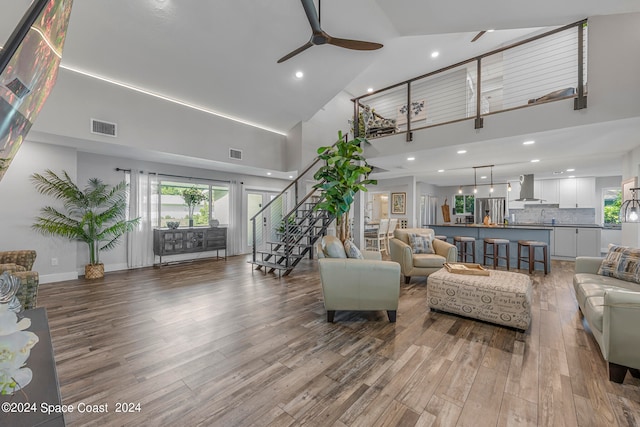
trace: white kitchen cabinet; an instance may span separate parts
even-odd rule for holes
[[[554,243],[552,249],[552,255],[560,257],[574,258],[577,256],[600,256],[600,251],[601,229],[597,228],[569,227],[555,227],[554,234]]]
[[[564,227],[556,227],[554,235],[554,251],[551,255],[563,257],[576,257],[576,252],[577,239],[576,236],[576,228]]]
[[[591,177],[592,178],[571,178],[559,180],[559,208],[594,208],[596,204],[595,189],[595,178]]]
[[[589,178],[576,178],[576,192],[577,208],[595,208],[597,204],[596,199],[595,193],[596,185],[596,181],[594,177]]]

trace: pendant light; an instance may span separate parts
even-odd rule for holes
[[[632,196],[631,200],[626,200],[621,206],[619,213],[620,222],[638,222],[640,213],[640,202],[637,197],[637,190],[640,190],[640,188],[631,188]]]

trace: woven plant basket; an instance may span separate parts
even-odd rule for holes
[[[85,267],[85,278],[88,279],[96,279],[104,277],[104,264],[100,263],[101,264],[94,264],[96,265],[88,264]]]

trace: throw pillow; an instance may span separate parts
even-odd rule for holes
[[[409,237],[410,245],[414,254],[434,254],[435,252],[433,248],[432,241],[432,235],[426,235],[409,233]]]
[[[640,283],[640,249],[621,246],[613,245],[609,250],[598,271],[598,274],[615,278],[631,282]]]
[[[344,247],[346,254],[348,258],[360,259],[364,259],[364,258],[361,252],[358,247],[349,240],[344,241]]]
[[[346,252],[342,243],[337,237],[333,236],[324,236],[322,240],[322,249],[326,257],[331,258],[347,258]]]

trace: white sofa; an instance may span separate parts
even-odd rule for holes
[[[598,274],[604,258],[594,257],[577,257],[575,265],[575,273],[573,277],[573,282],[575,293],[580,309],[600,348],[604,358],[609,364],[609,380],[622,383],[628,369],[636,377],[640,377],[640,309],[640,284],[614,277]]]

